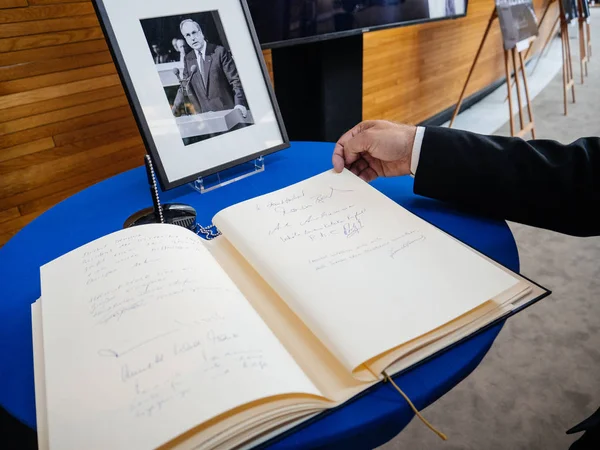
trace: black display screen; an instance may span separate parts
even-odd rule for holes
[[[370,30],[436,20],[461,17],[466,14],[467,0],[262,0],[247,0],[259,40],[263,48],[269,48],[343,36]]]

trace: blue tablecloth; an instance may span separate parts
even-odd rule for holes
[[[57,257],[99,237],[118,230],[132,213],[152,205],[145,170],[141,167],[112,178],[86,189],[54,207],[28,225],[0,250],[0,405],[29,427],[35,428],[35,413],[30,305],[40,296],[39,267]],[[402,430],[413,417],[412,410],[389,384],[380,385],[364,395],[269,444],[269,448],[373,448],[386,442]],[[202,195],[186,186],[163,193],[161,197],[163,203],[175,201],[189,204],[197,208],[199,224],[207,225],[218,211],[234,203],[281,188],[331,168],[333,144],[298,142],[286,150],[267,157],[265,172]],[[414,195],[412,177],[376,180],[373,185],[389,197],[421,217],[515,271],[519,270],[518,254],[514,240],[506,223],[473,217],[444,204]],[[502,328],[500,323],[397,377],[397,382],[420,410],[434,402],[467,376],[481,361]],[[451,439],[452,430],[443,430]]]

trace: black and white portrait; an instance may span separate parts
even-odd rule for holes
[[[232,53],[218,11],[207,11],[196,13],[140,20],[148,45],[149,53],[153,59],[185,146],[248,127],[254,124],[251,111],[235,61],[235,57]]]
[[[244,0],[94,0],[94,5],[137,124],[156,171],[162,190],[168,190],[241,165],[289,147],[289,141],[259,41],[254,32],[251,17]]]

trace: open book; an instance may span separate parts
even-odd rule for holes
[[[182,227],[158,224],[122,230],[96,240],[41,267],[41,298],[32,307],[39,448],[62,449],[232,448],[252,446],[300,422],[338,406],[381,381],[383,372],[395,374],[450,346],[496,320],[548,294],[546,290],[490,260],[411,213],[348,171],[339,174],[329,171],[289,187],[221,210],[213,220],[223,235],[207,242]]]

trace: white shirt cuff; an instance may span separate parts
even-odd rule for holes
[[[416,133],[413,146],[412,152],[411,165],[410,169],[411,171],[411,175],[415,176],[417,171],[421,150],[422,144],[424,136],[425,131],[425,127],[417,127]]]

